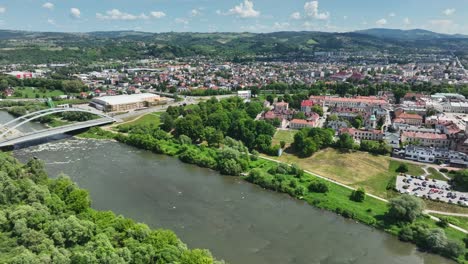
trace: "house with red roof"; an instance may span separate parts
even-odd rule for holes
[[[305,113],[309,113],[312,112],[312,108],[314,104],[312,100],[303,100],[301,103],[301,111]]]
[[[428,147],[449,148],[451,144],[450,140],[448,139],[447,135],[429,132],[422,132],[404,131],[401,135],[401,142],[410,144],[423,146]]]
[[[292,129],[300,129],[308,127],[311,128],[316,126],[316,122],[308,120],[298,119],[294,119],[290,121],[290,123],[289,127]]]

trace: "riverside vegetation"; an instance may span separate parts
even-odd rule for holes
[[[198,105],[171,107],[161,115],[160,125],[144,123],[131,126],[122,126],[117,133],[94,128],[83,134],[82,137],[99,138],[109,138],[146,150],[177,157],[184,162],[216,170],[226,175],[239,176],[252,183],[271,190],[286,193],[295,198],[304,200],[316,207],[332,211],[345,217],[353,219],[385,231],[397,236],[403,241],[412,241],[422,250],[443,255],[463,264],[467,258],[466,254],[465,234],[447,226],[439,224],[423,214],[424,204],[417,198],[405,195],[392,199],[389,204],[366,195],[363,188],[353,191],[342,186],[330,183],[307,173],[297,166],[278,163],[259,157],[259,151],[275,155],[280,146],[271,146],[271,139],[274,133],[273,126],[263,121],[257,121],[253,119],[262,109],[259,102],[244,103],[238,98],[230,98],[219,101],[213,98]],[[347,137],[341,137],[337,142],[333,142],[332,135],[327,129],[306,129],[297,134],[293,146],[297,148],[299,143],[313,143],[312,152],[320,148],[330,147],[341,148],[356,148]],[[380,145],[373,146],[378,153]]]
[[[33,159],[26,164],[20,164],[16,159],[5,153],[0,153],[0,263],[141,263],[195,263],[199,264],[214,263],[221,263],[214,260],[209,251],[198,249],[188,249],[171,230],[153,230],[144,224],[137,223],[130,219],[118,216],[109,211],[98,211],[90,208],[91,202],[87,191],[79,188],[67,176],[61,176],[56,179],[49,179],[40,160]]]

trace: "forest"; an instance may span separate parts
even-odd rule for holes
[[[189,263],[198,264],[223,263],[214,259],[208,250],[196,249],[189,249],[172,231],[159,229],[152,229],[146,225],[115,214],[109,211],[98,211],[91,208],[91,200],[87,191],[80,188],[66,176],[62,175],[55,179],[48,178],[41,161],[33,159],[26,164],[22,164],[8,154],[0,152],[0,263],[110,263]]]

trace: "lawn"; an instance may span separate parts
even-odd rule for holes
[[[133,119],[124,123],[124,124],[118,126],[128,126],[143,125],[152,124],[159,125],[160,123],[160,117],[161,113],[159,112],[153,112],[155,113],[150,113]]]
[[[57,90],[46,90],[45,92],[41,92],[39,89],[32,87],[21,87],[15,89],[15,94],[8,98],[36,98],[36,93],[40,98],[47,97],[53,97],[61,95],[64,95],[63,91]],[[18,96],[18,92],[21,93],[21,96]]]
[[[286,148],[290,146],[294,141],[294,135],[299,131],[297,130],[277,130],[272,140],[272,145],[279,145],[281,141],[284,141],[286,144]]]
[[[396,196],[395,192],[387,190],[387,186],[390,181],[395,181],[397,173],[395,171],[402,162],[393,160],[385,156],[372,155],[365,152],[342,153],[333,149],[326,149],[316,153],[311,157],[302,159],[291,154],[285,153],[277,159],[281,161],[292,164],[298,164],[301,168],[350,186],[355,187],[361,187],[365,188],[367,192],[377,195],[384,198],[390,198]],[[407,163],[410,174],[420,175],[425,173],[418,165]]]
[[[447,181],[447,179],[438,171],[434,168],[430,167],[429,169],[428,167],[428,172],[430,173],[429,178],[438,180]]]
[[[430,214],[432,215],[439,218],[445,218],[452,224],[468,230],[468,217],[453,216],[449,216],[436,214]]]

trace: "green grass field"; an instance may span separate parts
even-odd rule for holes
[[[155,113],[150,113],[133,119],[128,121],[123,124],[117,126],[117,130],[119,128],[125,127],[129,127],[137,125],[141,125],[154,124],[157,126],[159,126],[160,122],[160,117],[161,113],[159,112],[153,112]]]
[[[294,141],[294,135],[299,131],[295,130],[277,130],[272,140],[272,145],[279,145],[281,141],[284,141],[286,144],[286,148],[290,146]]]
[[[437,214],[430,214],[432,215],[439,218],[445,218],[452,224],[468,230],[468,217],[452,216],[448,216]]]
[[[36,94],[38,94],[39,98],[48,97],[53,97],[61,95],[64,95],[63,91],[57,90],[52,91],[48,90],[45,92],[41,92],[39,89],[31,87],[21,87],[19,88],[15,88],[15,93],[14,95],[8,98],[36,98]],[[18,92],[21,93],[21,96],[18,96]]]
[[[447,179],[438,171],[434,168],[430,167],[429,169],[428,167],[428,172],[430,173],[429,178],[438,180],[447,181]]]

